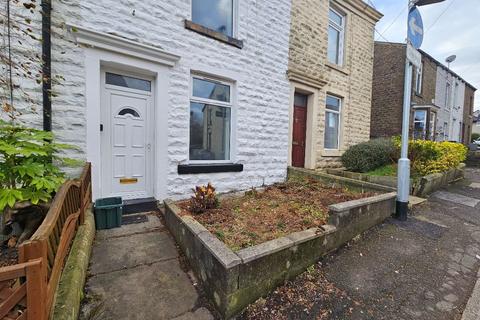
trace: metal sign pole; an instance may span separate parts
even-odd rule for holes
[[[409,134],[410,124],[411,98],[413,71],[412,65],[409,59],[409,47],[411,39],[411,35],[410,35],[412,27],[415,27],[415,20],[412,21],[410,14],[412,9],[415,5],[415,1],[409,1],[409,13],[407,21],[408,28],[407,37],[405,68],[404,89],[403,115],[402,124],[401,149],[401,157],[398,162],[397,190],[396,211],[396,218],[402,221],[406,221],[408,216],[408,208],[410,189],[410,161],[408,157]],[[416,30],[412,29],[415,35]],[[423,29],[421,32],[423,38]]]
[[[398,169],[396,210],[397,218],[402,221],[406,221],[408,213],[408,206],[410,190],[410,161],[408,157],[409,131],[410,121],[411,93],[412,89],[412,79],[413,69],[412,65],[408,59],[406,59],[405,68],[404,91],[403,117],[402,124],[402,133],[401,156],[398,162]]]
[[[408,212],[408,206],[410,190],[410,161],[408,157],[409,135],[411,104],[413,68],[414,63],[418,69],[421,67],[421,55],[416,49],[420,48],[422,44],[424,35],[424,31],[422,17],[416,6],[423,6],[446,1],[444,0],[409,0],[409,11],[407,24],[408,28],[407,33],[406,59],[405,66],[404,95],[402,130],[401,155],[398,164],[397,198],[396,205],[396,218],[402,221],[407,220]]]

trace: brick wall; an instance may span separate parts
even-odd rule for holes
[[[473,125],[473,114],[475,93],[476,89],[475,89],[469,85],[465,85],[465,96],[463,114],[463,121],[465,125],[464,129],[463,144],[469,144],[471,140],[472,129]]]
[[[371,118],[371,130],[370,134],[372,138],[384,137],[388,137],[401,134],[402,128],[403,92],[404,88],[405,60],[406,58],[405,45],[401,44],[393,43],[375,42],[373,84],[372,103]]]
[[[316,143],[313,147],[316,157],[316,167],[325,167],[340,166],[339,157],[349,146],[369,140],[372,83],[373,71],[374,27],[381,15],[359,0],[337,1],[331,2],[335,8],[346,16],[346,24],[344,54],[344,63],[342,67],[335,66],[327,62],[328,27],[328,17],[330,2],[326,0],[294,0],[292,4],[292,14],[290,46],[289,72],[295,72],[317,83],[324,82],[318,89],[318,110],[313,133],[316,137]],[[328,153],[324,148],[325,108],[326,93],[341,97],[343,102],[342,106],[340,147],[338,151]]]

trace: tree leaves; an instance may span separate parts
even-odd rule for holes
[[[54,137],[52,133],[39,130],[18,125],[13,125],[4,121],[0,120],[0,189],[0,211],[8,206],[13,207],[16,201],[23,201],[28,200],[35,204],[48,201],[65,180],[65,174],[60,170],[59,165],[66,166],[78,166],[82,162],[60,156],[59,153],[67,149],[74,149],[76,148],[66,144],[61,144],[54,142]]]

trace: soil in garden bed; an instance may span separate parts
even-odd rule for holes
[[[17,264],[18,260],[18,249],[15,247],[12,248],[8,247],[6,243],[2,243],[1,245],[0,243],[0,267],[3,267],[12,265]]]
[[[283,183],[266,187],[264,191],[250,190],[240,197],[225,197],[221,199],[219,207],[200,214],[194,214],[189,211],[189,201],[178,202],[183,215],[191,215],[234,251],[247,247],[252,246],[287,235],[291,233],[321,226],[327,223],[328,217],[328,206],[334,204],[367,197],[375,195],[375,193],[357,193],[341,188],[324,185],[319,181],[308,178],[296,178]]]

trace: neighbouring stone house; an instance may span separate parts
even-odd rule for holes
[[[475,133],[480,134],[480,110],[478,110],[474,112],[473,116],[472,133]]]
[[[52,110],[53,131],[61,141],[79,146],[74,156],[91,162],[93,166],[93,197],[122,196],[127,199],[153,197],[158,199],[188,197],[193,187],[211,181],[220,192],[251,188],[282,181],[286,178],[289,146],[289,108],[290,84],[287,76],[291,11],[291,0],[256,1],[251,0],[73,1],[52,0],[52,75],[63,75],[62,84],[53,86]],[[41,124],[41,115],[24,115],[25,123]],[[14,10],[25,10],[21,4]],[[33,22],[40,22],[37,15]],[[368,32],[373,32],[369,23]]]
[[[410,133],[412,138],[442,141],[446,140],[466,143],[470,136],[469,129],[471,115],[473,111],[470,107],[470,97],[473,106],[473,95],[476,89],[427,53],[421,50],[422,64],[421,68],[413,67],[410,125]],[[383,42],[375,42],[375,57],[373,83],[371,138],[386,137],[400,135],[402,130],[402,123],[406,50],[406,44]]]
[[[471,136],[473,132],[474,120],[474,105],[475,95],[476,89],[472,86],[466,83],[465,88],[465,96],[463,114],[462,142],[467,145],[471,142]]]
[[[288,69],[288,77],[290,81],[290,94],[289,165],[300,167],[315,168],[340,165],[339,159],[343,152],[350,146],[369,140],[373,64],[374,34],[375,25],[382,16],[379,12],[360,0],[331,1],[295,0],[292,4],[292,15],[290,41],[290,55]]]

